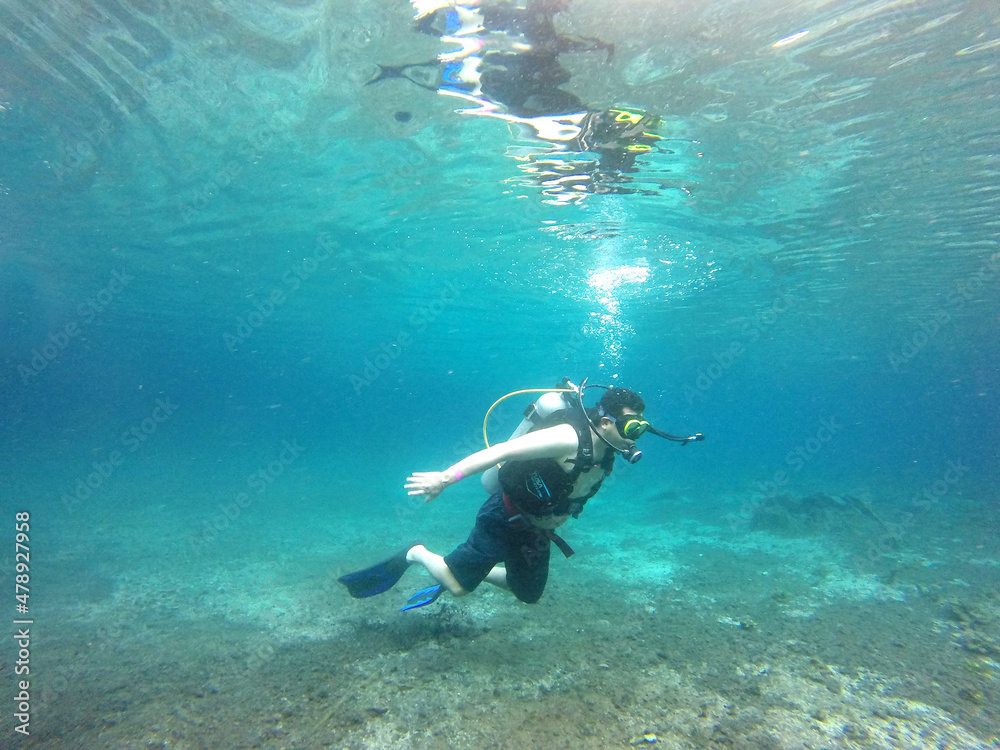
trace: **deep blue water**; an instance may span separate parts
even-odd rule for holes
[[[514,157],[531,140],[497,119],[455,113],[455,102],[399,78],[365,86],[376,66],[427,59],[438,40],[414,32],[408,3],[93,1],[70,5],[32,1],[0,4],[0,478],[6,539],[16,511],[31,511],[38,553],[38,605],[55,614],[61,604],[46,598],[46,558],[70,561],[57,574],[68,591],[98,568],[110,587],[154,539],[168,561],[203,546],[206,526],[246,491],[253,500],[213,549],[231,565],[266,557],[263,539],[290,555],[306,541],[343,570],[356,561],[341,551],[356,532],[385,551],[428,527],[441,550],[462,540],[481,496],[476,486],[455,488],[425,509],[409,504],[401,485],[410,471],[441,469],[480,447],[482,417],[493,400],[514,389],[548,387],[564,376],[638,389],[654,424],[676,434],[705,433],[706,441],[681,447],[646,437],[642,463],[616,467],[615,482],[595,501],[602,524],[615,524],[615,504],[653,508],[663,491],[681,491],[722,519],[773,493],[855,493],[897,511],[929,488],[939,503],[970,502],[995,524],[1000,482],[1000,253],[998,230],[1000,31],[994,8],[977,2],[839,3],[576,3],[557,19],[566,33],[614,41],[614,57],[581,51],[562,56],[573,94],[596,110],[621,105],[663,115],[661,147],[637,159],[639,192],[585,192],[568,205],[551,200]],[[490,439],[502,439],[517,422],[524,398],[497,411]],[[248,479],[264,470],[266,492]]]

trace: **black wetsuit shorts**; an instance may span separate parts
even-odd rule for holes
[[[471,592],[483,581],[493,567],[501,561],[505,563],[508,584],[513,594],[524,603],[536,603],[540,597],[547,582],[550,553],[550,539],[545,533],[520,519],[511,523],[504,504],[502,494],[498,492],[490,497],[481,508],[468,540],[443,559],[464,589]]]

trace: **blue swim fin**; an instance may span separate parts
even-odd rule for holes
[[[393,587],[407,570],[411,563],[406,560],[407,551],[414,545],[410,545],[390,558],[371,567],[341,576],[338,581],[346,586],[351,596],[355,598],[365,598],[381,594]]]
[[[406,611],[428,605],[436,601],[443,591],[443,586],[439,584],[422,590],[409,598],[407,605],[403,606],[400,611]]]

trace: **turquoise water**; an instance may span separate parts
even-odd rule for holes
[[[30,513],[31,735],[15,731],[16,654],[3,647],[3,747],[622,747],[632,741],[674,747],[992,746],[999,731],[1000,609],[998,602],[998,223],[1000,28],[994,7],[974,2],[575,2],[553,18],[561,34],[614,44],[614,55],[585,49],[559,55],[568,91],[592,113],[621,108],[658,115],[656,147],[635,157],[635,170],[582,180],[591,189],[554,191],[535,170],[554,143],[398,76],[366,86],[382,66],[433,60],[443,40],[413,30],[414,8],[402,2],[25,2],[0,2],[0,472],[5,550],[0,569],[14,587],[15,513]],[[494,589],[401,615],[397,609],[426,579],[415,570],[388,595],[355,602],[334,580],[417,539],[443,554],[465,539],[485,495],[472,478],[422,506],[401,489],[410,471],[441,470],[482,446],[482,417],[495,399],[515,389],[549,387],[565,376],[640,390],[657,427],[707,439],[684,447],[644,437],[642,463],[622,463],[583,515],[562,529],[578,555],[554,560],[544,599],[531,608]],[[490,440],[506,437],[531,397],[508,400],[490,419]],[[583,172],[596,167],[595,150],[558,152]]]

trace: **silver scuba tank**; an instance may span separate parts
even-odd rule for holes
[[[553,392],[545,392],[526,409],[524,418],[507,440],[512,440],[527,433],[539,425],[543,420],[556,411],[572,407],[573,403],[567,398],[574,395],[570,392]],[[493,466],[482,473],[481,483],[485,491],[491,495],[501,490],[498,476],[499,472],[499,466]]]

